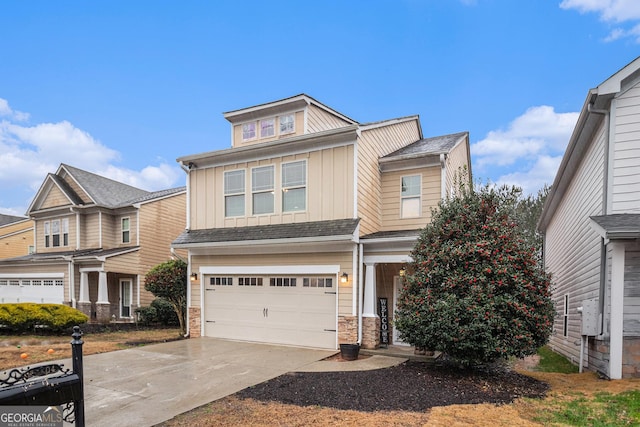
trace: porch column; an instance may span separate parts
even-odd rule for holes
[[[99,271],[98,292],[98,299],[97,303],[109,304],[108,288],[107,283],[107,273],[104,271]]]
[[[366,349],[374,349],[378,347],[380,342],[379,338],[380,324],[380,320],[376,312],[376,263],[366,263],[363,309],[362,319],[363,325],[361,346]]]
[[[625,257],[625,247],[623,242],[610,241],[612,251],[611,262],[611,301],[610,324],[610,350],[609,375],[610,379],[622,379],[623,344],[623,321],[624,299],[624,279]]]
[[[80,280],[79,301],[81,303],[86,303],[90,302],[89,296],[88,273],[86,272],[81,272]]]
[[[376,306],[375,302],[376,296],[376,290],[375,263],[367,263],[366,265],[365,276],[364,301],[363,302],[363,317],[376,317]]]

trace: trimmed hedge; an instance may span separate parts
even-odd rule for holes
[[[0,325],[8,328],[15,332],[24,332],[31,331],[37,326],[46,328],[52,331],[62,331],[73,326],[88,322],[88,317],[77,309],[61,304],[14,303],[0,304]]]
[[[136,313],[138,313],[140,325],[148,326],[152,325],[175,326],[179,325],[178,317],[172,304],[164,298],[156,298],[151,302],[150,306],[142,307],[136,309]]]

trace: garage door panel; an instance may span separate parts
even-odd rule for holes
[[[235,280],[232,286],[216,286],[206,285],[204,307],[205,335],[222,338],[303,346],[336,349],[336,293],[332,290],[317,288],[304,288],[300,286],[269,286],[269,281],[263,286],[239,286]],[[205,283],[210,283],[209,279],[205,277]]]

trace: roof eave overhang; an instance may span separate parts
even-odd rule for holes
[[[322,132],[307,134],[260,144],[254,144],[242,147],[184,156],[177,159],[178,162],[187,167],[190,165],[197,168],[218,166],[237,163],[266,158],[276,155],[281,155],[302,152],[316,151],[333,146],[353,144],[357,138],[358,125],[351,125],[345,127]]]
[[[440,166],[440,153],[429,153],[427,154],[415,154],[400,156],[396,156],[389,158],[379,158],[379,170],[382,172],[396,171],[400,170],[411,169],[422,167]]]

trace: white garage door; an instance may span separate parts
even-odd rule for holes
[[[0,303],[24,303],[28,302],[37,303],[51,303],[62,304],[64,295],[64,283],[62,278],[46,277],[42,278],[6,277],[0,277]]]
[[[250,341],[336,349],[336,303],[337,277],[333,275],[298,275],[258,276],[205,275],[204,331],[205,336]]]

